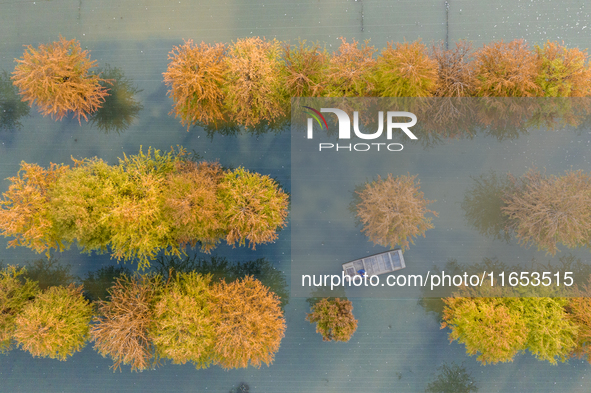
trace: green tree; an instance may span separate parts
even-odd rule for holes
[[[86,344],[90,327],[90,323],[93,312],[93,306],[82,296],[82,287],[77,287],[73,285],[66,287],[51,287],[39,295],[31,302],[26,305],[16,319],[16,326],[14,337],[20,348],[27,351],[36,357],[46,357],[58,359],[64,361],[76,352],[81,350]]]
[[[150,332],[154,344],[159,357],[169,359],[175,364],[184,364],[189,361],[193,363],[196,368],[204,368],[209,366],[213,359],[213,349],[215,342],[215,335],[211,313],[211,307],[212,299],[210,285],[211,276],[203,276],[194,272],[177,274],[174,279],[169,282],[155,304],[154,309],[154,319]]]
[[[25,268],[10,265],[0,270],[0,353],[4,353],[12,349],[13,337],[16,327],[16,319],[28,303],[37,296],[39,292],[39,288],[37,283],[26,278],[23,280],[21,279],[26,272]]]
[[[321,334],[324,341],[341,341],[345,342],[350,340],[357,328],[357,321],[354,317],[352,312],[353,308],[351,301],[345,299],[335,298],[331,299],[325,298],[319,301],[312,306],[312,313],[308,314],[306,318],[310,323],[316,323],[316,332]]]

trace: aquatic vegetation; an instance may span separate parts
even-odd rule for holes
[[[360,48],[358,42],[354,40],[349,44],[344,37],[340,37],[342,42],[338,50],[333,53],[329,61],[327,73],[327,85],[325,95],[331,97],[362,97],[371,96],[375,88],[373,74],[376,65],[376,61],[373,56],[377,50],[374,46],[369,46],[369,41],[365,41]]]
[[[91,305],[82,295],[82,287],[71,285],[67,287],[51,287],[35,297],[33,301],[26,304],[16,318],[16,325],[14,336],[20,348],[27,351],[36,357],[47,357],[65,361],[68,357],[81,350],[87,343],[93,309]]]
[[[60,36],[59,41],[46,45],[39,45],[38,49],[27,45],[22,58],[16,59],[17,65],[12,75],[14,85],[18,87],[23,100],[31,105],[36,104],[43,115],[49,115],[59,120],[71,112],[80,121],[81,117],[88,121],[88,115],[96,111],[103,104],[108,89],[100,84],[108,81],[91,72],[92,68],[96,67],[96,61],[91,61],[88,51],[82,51],[80,43],[74,39],[69,41]]]
[[[588,246],[591,235],[591,178],[588,173],[581,171],[568,171],[562,176],[546,176],[534,168],[519,178],[509,175],[512,185],[503,197],[504,206],[502,210],[509,220],[509,229],[514,232],[521,244],[534,244],[541,250],[553,255],[558,251],[557,244],[561,243],[570,248]]]
[[[223,89],[225,97],[225,110],[230,121],[238,123],[246,127],[255,126],[263,121],[272,122],[286,114],[286,109],[281,96],[280,59],[280,43],[276,40],[269,41],[256,37],[239,39],[229,47],[226,59],[227,66],[226,77]]]
[[[378,96],[387,97],[428,97],[432,96],[436,90],[438,81],[437,62],[428,56],[426,46],[419,41],[410,43],[406,42],[402,43],[395,43],[389,42],[387,48],[383,49],[380,55],[377,59],[375,67],[375,92]]]
[[[213,324],[213,318],[211,314],[212,298],[210,286],[211,275],[203,276],[195,272],[178,274],[167,283],[154,306],[154,320],[150,330],[150,335],[159,357],[166,359],[171,359],[174,364],[184,364],[191,361],[197,368],[206,368],[211,364],[214,344],[216,339]]]
[[[95,322],[90,332],[94,347],[102,356],[112,358],[114,363],[112,367],[114,370],[121,369],[121,365],[130,365],[132,371],[142,371],[155,366],[154,353],[154,347],[149,335],[149,329],[154,319],[153,303],[161,282],[158,277],[146,275],[135,275],[130,277],[122,275],[109,290],[110,300],[97,302],[99,315],[94,318]]]
[[[542,47],[536,46],[535,48],[540,66],[540,70],[536,82],[541,86],[544,97],[585,97],[591,95],[591,70],[588,63],[588,57],[587,53],[576,48],[569,49],[564,46],[557,43],[548,41]]]
[[[506,43],[501,40],[485,45],[474,53],[474,58],[477,81],[475,95],[482,97],[530,97],[541,96],[543,92],[536,82],[539,72],[539,62],[536,54],[529,49],[527,43],[521,39]]]
[[[433,227],[430,218],[424,217],[429,212],[437,217],[437,213],[426,208],[427,205],[433,202],[425,199],[420,189],[420,182],[415,182],[417,175],[393,177],[390,173],[387,178],[383,180],[379,175],[377,180],[366,184],[359,191],[355,191],[353,208],[361,225],[363,226],[362,230],[374,244],[393,248],[399,245],[404,249],[408,248],[410,243],[414,243],[413,238],[419,235],[424,235],[427,230]]]
[[[357,321],[354,317],[352,312],[353,308],[351,301],[346,299],[334,298],[324,298],[316,302],[312,307],[312,313],[308,314],[306,318],[310,323],[316,323],[316,332],[321,334],[324,341],[340,341],[345,342],[350,340],[357,328]]]
[[[226,242],[233,245],[237,242],[241,247],[248,240],[249,246],[254,249],[257,244],[272,242],[277,238],[277,230],[287,226],[286,220],[288,212],[289,197],[278,185],[276,181],[267,176],[252,172],[240,167],[234,170],[226,172],[219,185],[219,197],[220,203],[223,207],[222,220],[226,226]]]
[[[251,365],[258,368],[264,363],[270,366],[284,336],[285,326],[285,320],[280,306],[280,302],[276,295],[254,278],[248,276],[242,279],[229,283],[221,281],[213,285],[212,290],[213,303],[211,307],[211,314],[215,331],[214,363],[226,369],[233,368],[243,368]]]
[[[167,71],[163,74],[165,83],[170,89],[168,93],[174,101],[174,107],[171,113],[181,119],[181,124],[186,125],[187,129],[199,122],[215,124],[224,118],[223,110],[224,98],[223,87],[228,69],[228,64],[226,60],[226,46],[222,44],[209,45],[203,42],[199,45],[193,44],[193,40],[188,40],[181,46],[175,46],[168,56],[170,61]]]
[[[37,283],[26,278],[24,280],[20,279],[26,274],[26,269],[10,265],[0,270],[0,353],[5,353],[12,349],[13,343],[13,337],[16,327],[16,318],[22,311],[27,304],[39,294],[39,288]]]

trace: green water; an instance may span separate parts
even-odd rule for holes
[[[22,56],[23,46],[56,41],[60,35],[78,39],[100,65],[117,66],[140,91],[135,97],[144,107],[133,125],[126,132],[105,134],[90,125],[71,120],[56,122],[40,116],[34,107],[18,132],[0,134],[0,179],[15,175],[22,160],[47,165],[51,162],[70,162],[70,157],[98,156],[114,164],[121,155],[137,153],[140,145],[166,149],[179,144],[199,152],[207,159],[219,159],[223,165],[243,166],[276,177],[289,188],[291,174],[289,133],[233,137],[217,135],[210,139],[202,129],[187,130],[168,114],[172,106],[162,79],[170,49],[184,40],[224,42],[251,35],[295,41],[299,38],[325,43],[329,51],[338,47],[340,37],[368,40],[380,49],[388,42],[421,39],[427,43],[449,37],[450,43],[463,38],[473,41],[475,47],[495,39],[526,38],[531,44],[554,40],[585,49],[591,43],[588,4],[584,1],[557,2],[543,1],[450,1],[446,32],[446,11],[444,1],[173,1],[151,0],[0,1],[0,69],[12,71],[15,58]],[[0,392],[226,392],[243,381],[255,392],[422,392],[442,364],[453,361],[463,365],[477,382],[481,392],[588,392],[591,388],[591,368],[585,361],[574,359],[556,366],[520,354],[513,363],[482,367],[460,345],[447,343],[447,332],[417,304],[417,298],[395,299],[354,299],[354,313],[360,325],[351,342],[344,344],[325,343],[304,318],[308,308],[304,298],[292,298],[286,309],[287,331],[272,367],[225,371],[217,367],[197,371],[191,366],[168,365],[139,374],[110,372],[110,360],[101,358],[90,346],[66,362],[34,358],[18,349],[0,358]],[[414,162],[407,169],[420,171],[425,193],[434,195],[441,220],[464,226],[458,204],[467,185],[456,183],[458,176],[477,175],[492,166],[502,171],[504,156],[522,159],[524,170],[543,154],[553,154],[560,165],[551,172],[557,174],[573,165],[588,171],[588,131],[577,136],[585,146],[556,151],[549,147],[529,144],[527,138],[502,143],[484,138],[434,148],[435,155],[417,148],[428,161]],[[285,229],[275,244],[257,248],[256,252],[220,247],[216,253],[238,261],[265,256],[290,277],[290,228]],[[83,256],[74,249],[59,255],[60,261],[70,264],[75,275],[112,263],[107,256]],[[23,249],[3,250],[7,240],[0,240],[0,259],[10,264],[36,259],[40,256]],[[483,161],[471,148],[475,143],[505,151],[498,156],[488,155]],[[463,240],[448,233],[434,232],[433,239]],[[491,253],[494,244],[472,234],[470,240],[483,242]],[[1,181],[0,191],[5,192],[9,182]],[[458,160],[473,163],[464,169]],[[446,231],[435,222],[437,231]]]

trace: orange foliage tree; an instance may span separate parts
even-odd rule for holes
[[[425,199],[420,189],[420,182],[415,182],[417,175],[393,177],[390,173],[387,178],[383,180],[379,175],[377,180],[366,184],[360,191],[356,191],[355,201],[359,201],[353,207],[360,222],[363,226],[362,230],[374,243],[387,247],[394,247],[398,244],[404,249],[409,247],[409,243],[414,243],[413,238],[419,235],[424,235],[427,230],[433,227],[430,218],[424,217],[428,212],[437,216],[437,213],[426,208],[431,201]]]
[[[214,362],[226,369],[247,367],[249,364],[259,368],[263,363],[270,365],[284,335],[285,327],[285,321],[278,297],[259,281],[249,276],[228,284],[224,281],[215,284],[212,289],[213,302],[211,312],[216,339],[214,350]]]
[[[281,95],[280,60],[280,43],[275,40],[269,41],[256,37],[239,39],[229,48],[226,60],[227,64],[226,81],[224,87],[224,92],[226,99],[225,106],[228,116],[231,121],[248,127],[255,126],[264,121],[271,122],[287,114]]]
[[[353,307],[350,300],[337,298],[333,299],[323,298],[312,307],[312,313],[308,314],[306,318],[311,323],[316,323],[316,332],[321,334],[324,341],[339,341],[346,342],[350,340],[357,328],[357,321],[352,313]]]
[[[186,161],[177,163],[176,170],[167,175],[166,182],[167,191],[164,203],[164,213],[172,219],[174,231],[174,237],[182,244],[189,244],[194,247],[199,242],[204,252],[208,252],[214,248],[225,235],[225,227],[221,218],[217,195],[218,191],[218,185],[223,176],[223,169],[219,163],[215,163]]]
[[[170,62],[167,69],[163,74],[165,83],[170,89],[168,93],[174,101],[173,114],[181,119],[181,124],[186,125],[187,129],[198,122],[207,123],[215,123],[225,118],[222,112],[224,95],[222,91],[227,65],[225,56],[226,48],[224,44],[209,45],[203,42],[199,45],[194,45],[192,40],[188,40],[181,46],[175,46],[169,55]]]
[[[513,230],[522,244],[535,244],[539,248],[553,255],[558,251],[557,244],[561,243],[571,248],[589,245],[591,237],[591,178],[588,173],[581,171],[567,171],[564,176],[547,176],[534,169],[528,172],[518,179],[509,175],[512,185],[506,192],[503,198],[505,205],[502,210],[509,220],[509,228]]]
[[[484,46],[475,52],[474,57],[477,82],[475,95],[485,97],[525,97],[540,96],[543,92],[536,82],[539,72],[539,62],[536,54],[529,49],[527,43],[521,39],[506,43],[501,40]]]
[[[98,314],[95,318],[95,323],[90,332],[91,338],[94,342],[94,348],[104,357],[109,357],[113,359],[114,363],[112,367],[114,370],[121,369],[121,365],[130,365],[132,371],[142,371],[156,364],[152,360],[154,353],[154,347],[149,335],[149,328],[153,321],[153,303],[160,283],[159,279],[145,275],[128,277],[124,275],[117,278],[115,284],[109,289],[110,301],[98,301]]]
[[[19,174],[8,179],[11,183],[7,192],[3,193],[3,199],[0,203],[0,229],[3,236],[16,238],[8,242],[8,247],[25,246],[39,252],[48,252],[53,248],[62,249],[60,236],[55,229],[51,216],[50,201],[50,190],[57,180],[61,176],[68,170],[67,166],[52,164],[46,169],[34,164],[22,162]]]
[[[432,57],[437,62],[438,70],[438,82],[437,80],[435,95],[439,97],[466,97],[473,94],[476,83],[476,79],[474,65],[470,58],[472,46],[469,42],[462,40],[457,42],[454,49],[445,49],[443,42],[432,47]]]
[[[72,111],[79,121],[81,117],[88,121],[88,115],[96,111],[104,101],[108,89],[101,85],[101,82],[109,82],[90,72],[92,68],[96,66],[96,61],[90,60],[88,51],[82,51],[80,43],[74,39],[69,41],[60,36],[60,40],[48,45],[40,45],[37,49],[27,45],[22,59],[16,59],[17,65],[12,75],[14,85],[18,87],[23,99],[31,105],[36,102],[43,115],[50,115],[58,120],[62,118]]]
[[[288,43],[283,43],[283,60],[284,64],[281,69],[282,75],[282,86],[288,99],[292,97],[318,97],[322,95],[326,86],[326,71],[329,57],[325,50],[321,50],[319,44],[306,45],[305,40],[299,42],[299,46],[293,46]]]
[[[432,96],[436,89],[437,85],[437,62],[433,59],[429,57],[425,45],[418,41],[410,43],[395,43],[395,48],[392,42],[389,42],[387,48],[383,49],[379,57],[377,58],[375,75],[376,83],[375,88],[377,95],[385,97],[427,97]]]

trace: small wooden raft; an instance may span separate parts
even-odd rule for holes
[[[366,274],[370,276],[388,273],[402,269],[406,267],[401,248],[373,255],[360,259],[345,263],[342,265],[345,275],[352,277],[360,274],[359,271],[364,270]]]

